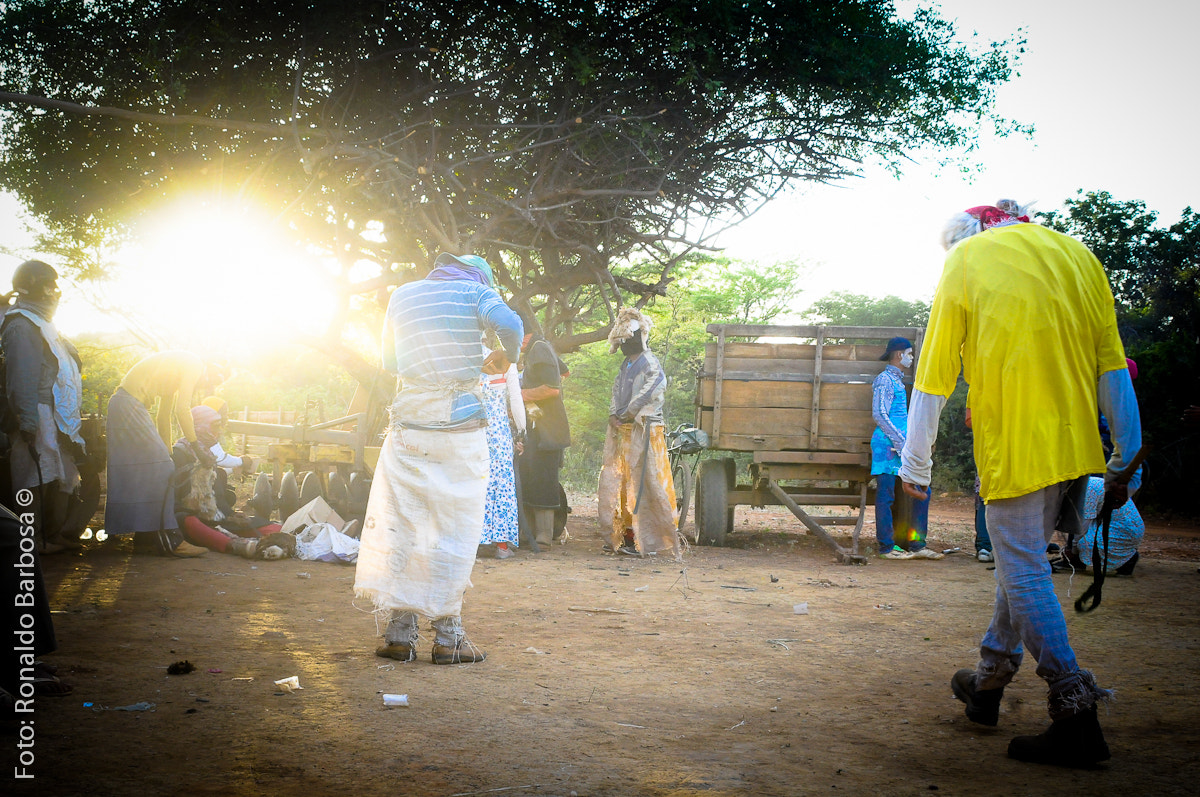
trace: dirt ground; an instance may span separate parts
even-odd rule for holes
[[[866,566],[843,565],[784,511],[740,509],[730,548],[690,548],[683,562],[602,555],[593,498],[574,495],[568,541],[545,554],[478,560],[463,612],[466,629],[489,656],[484,664],[432,666],[426,639],[419,661],[399,665],[375,657],[375,619],[352,602],[353,566],[297,561],[253,562],[214,553],[192,561],[134,557],[127,542],[44,558],[60,647],[51,658],[75,693],[36,701],[30,780],[11,780],[19,738],[3,735],[3,794],[76,795],[539,795],[607,795],[988,794],[1195,794],[1200,777],[1200,697],[1195,686],[1200,650],[1200,527],[1152,525],[1135,578],[1108,580],[1100,610],[1080,616],[1071,607],[1091,576],[1055,575],[1079,659],[1119,696],[1102,720],[1114,758],[1097,771],[1079,771],[1016,763],[1005,756],[1010,737],[1045,729],[1044,688],[1030,662],[1006,693],[998,729],[967,722],[947,683],[955,669],[973,664],[995,591],[992,572],[965,552],[938,561],[872,561]],[[931,547],[971,549],[971,502],[943,496],[932,503]],[[167,675],[167,666],[185,658],[198,668],[189,675]],[[273,681],[296,675],[303,690],[280,694]],[[383,693],[407,694],[408,707],[385,708]],[[149,711],[116,710],[144,701],[155,704]]]

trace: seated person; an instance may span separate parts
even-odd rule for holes
[[[216,411],[204,404],[191,409],[198,440],[210,451],[216,460],[211,466],[201,463],[185,439],[177,442],[171,453],[176,467],[175,481],[177,518],[184,535],[189,542],[218,552],[235,554],[248,558],[278,559],[293,555],[295,548],[294,536],[280,533],[280,526],[276,524],[255,525],[235,510],[236,496],[228,484],[222,461],[230,459],[219,444],[220,418]],[[239,460],[233,466],[246,465],[241,458],[231,458]]]
[[[1139,558],[1138,547],[1144,536],[1145,525],[1131,498],[1121,507],[1113,511],[1109,528],[1107,574],[1131,575]],[[1093,476],[1089,479],[1083,509],[1083,534],[1073,541],[1067,556],[1076,567],[1085,568],[1091,565],[1093,547],[1098,541],[1100,553],[1104,556],[1104,545],[1100,526],[1095,522],[1103,504],[1104,486],[1102,477]]]

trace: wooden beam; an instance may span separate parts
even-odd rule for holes
[[[711,437],[714,441],[720,436],[721,412],[721,396],[724,377],[724,354],[726,338],[723,328],[718,333],[714,398],[713,421],[713,427],[710,433]]]
[[[815,349],[813,372],[810,432],[811,437],[815,439],[819,437],[820,421],[819,415],[822,366],[822,350],[824,338],[824,327],[818,327]]]
[[[708,324],[707,331],[711,334],[718,334],[722,329],[727,337],[769,337],[810,339],[816,337],[819,327],[815,325],[798,326],[784,325],[716,324]],[[825,335],[827,339],[886,340],[899,335],[914,340],[922,328],[916,327],[869,327],[847,326],[825,326]]]

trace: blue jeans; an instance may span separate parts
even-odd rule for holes
[[[982,499],[976,493],[975,500],[975,518],[974,522],[975,534],[975,549],[977,553],[982,550],[993,551],[987,526],[985,509],[987,509]]]
[[[878,549],[881,554],[892,550],[895,545],[913,552],[924,549],[928,526],[929,496],[921,501],[913,500],[903,492],[899,477],[889,474],[876,474],[877,486],[875,508],[875,520]]]
[[[995,555],[997,587],[993,618],[982,640],[977,688],[986,690],[1005,686],[1015,674],[1021,663],[1024,648],[1037,660],[1037,675],[1048,682],[1051,716],[1056,719],[1092,704],[1105,693],[1095,685],[1090,673],[1080,669],[1068,640],[1067,626],[1046,559],[1046,546],[1053,533],[1070,483],[1065,482],[1011,499],[995,500],[988,504],[986,513]]]

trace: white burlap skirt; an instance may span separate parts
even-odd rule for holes
[[[463,431],[391,430],[385,438],[373,478],[357,562],[355,596],[372,601],[375,609],[409,611],[431,618],[460,615],[464,590],[468,587],[482,530],[489,461],[485,429]]]

